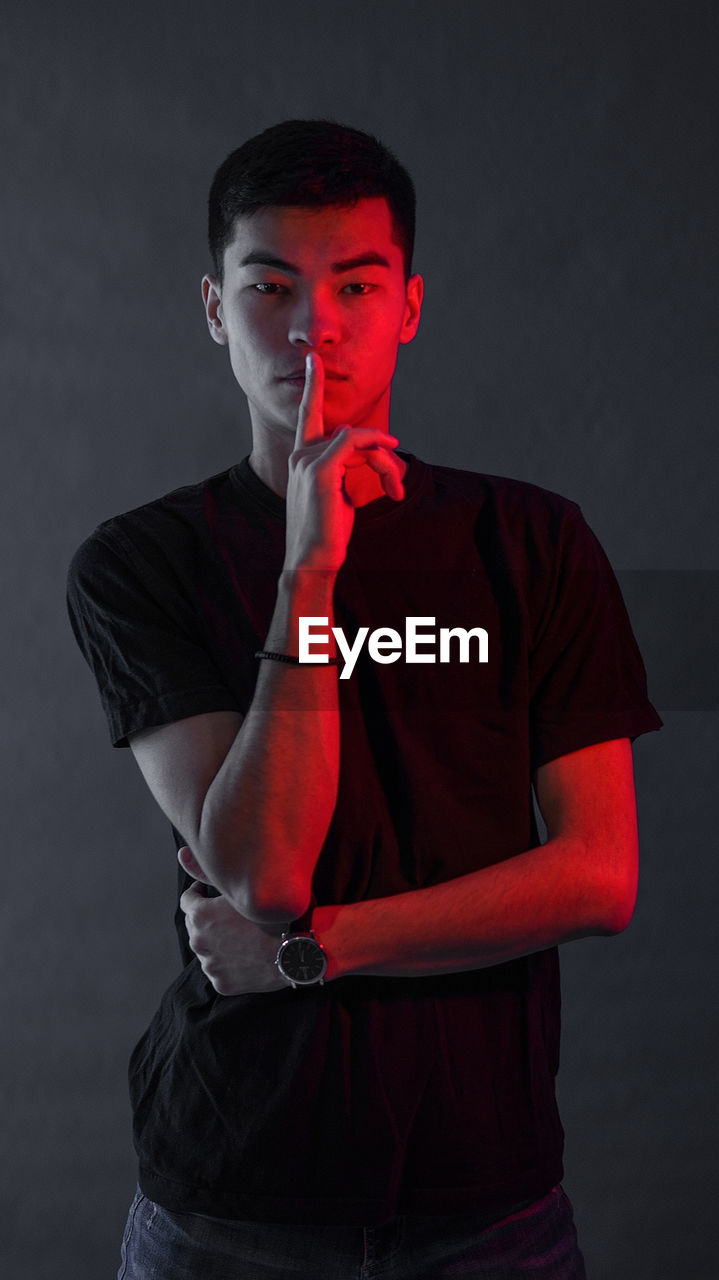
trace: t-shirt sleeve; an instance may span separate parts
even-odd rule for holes
[[[73,558],[68,575],[68,608],[74,635],[95,677],[114,746],[128,746],[128,735],[137,730],[163,724],[208,711],[240,709],[237,698],[228,687],[209,650],[196,609],[172,576],[156,570],[124,535],[104,532],[102,527],[83,544]]]
[[[662,721],[648,699],[645,670],[615,575],[599,542],[576,507],[572,505],[559,534],[558,553],[554,559],[550,585],[535,630],[531,662],[531,686],[532,762],[534,768],[560,756],[600,742],[623,737],[635,738],[641,734],[661,727]]]

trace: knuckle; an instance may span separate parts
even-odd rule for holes
[[[221,995],[228,995],[232,994],[232,985],[227,976],[222,970],[211,965],[203,965],[202,967],[206,977],[216,992]]]
[[[204,940],[203,935],[193,931],[189,936],[190,945],[194,953],[199,959],[203,960],[211,955],[211,952]]]

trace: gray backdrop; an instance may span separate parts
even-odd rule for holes
[[[710,793],[716,774],[717,683],[712,649],[717,618],[713,324],[716,277],[716,4],[692,0],[585,4],[535,0],[235,1],[231,3],[5,3],[2,20],[3,229],[4,539],[3,924],[3,1275],[14,1280],[102,1280],[113,1275],[134,1175],[125,1080],[126,1059],[178,964],[171,923],[176,868],[170,836],[128,754],[111,750],[93,682],[73,642],[64,613],[64,574],[74,547],[104,518],[229,465],[248,450],[248,426],[225,356],[208,338],[200,305],[206,188],[219,160],[250,133],[290,115],[330,115],[376,132],[398,151],[417,179],[420,215],[417,264],[426,276],[425,316],[418,340],[401,354],[393,424],[405,446],[431,460],[526,478],[576,498],[620,571],[665,728],[636,745],[644,868],[639,907],[628,933],[564,947],[565,1035],[560,1087],[567,1138],[567,1173],[592,1280],[711,1280],[718,1274],[706,1218],[715,1211],[716,841]]]

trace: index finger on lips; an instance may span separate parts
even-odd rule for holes
[[[315,353],[308,353],[305,359],[305,383],[298,414],[295,448],[314,443],[324,438],[323,400],[324,396],[324,368],[321,358]]]

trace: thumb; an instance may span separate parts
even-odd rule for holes
[[[186,872],[194,879],[210,886],[211,882],[188,846],[184,846],[179,849],[177,854],[179,863]]]

